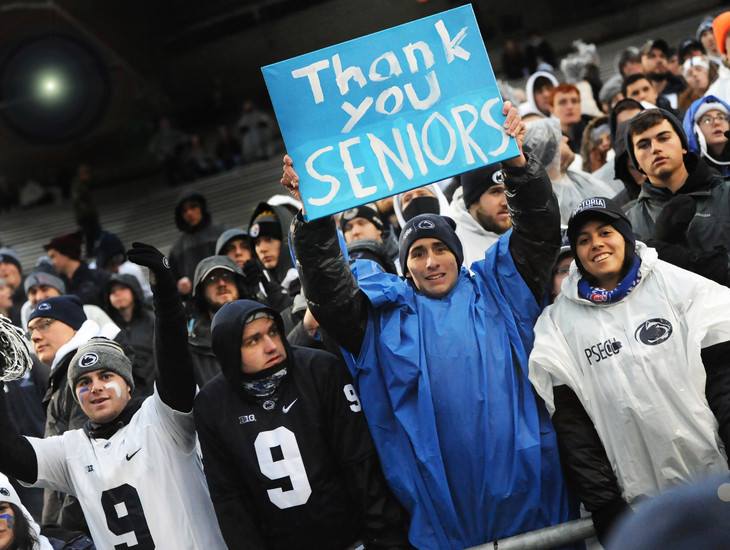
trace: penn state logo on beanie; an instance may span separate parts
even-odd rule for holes
[[[407,273],[407,260],[409,251],[415,241],[424,238],[435,238],[444,243],[454,255],[457,261],[457,267],[463,263],[463,247],[455,231],[456,223],[449,217],[436,214],[421,214],[412,218],[406,223],[400,236],[399,249],[399,259],[403,274]]]
[[[132,371],[132,364],[120,346],[112,340],[101,337],[94,337],[78,348],[69,365],[67,376],[68,384],[76,400],[78,401],[75,390],[76,384],[81,376],[89,372],[100,370],[112,371],[122,377],[133,391],[135,386]]]
[[[83,306],[79,298],[74,295],[65,295],[56,297],[49,298],[39,303],[29,317],[28,322],[40,317],[54,319],[62,322],[77,331],[87,319]]]

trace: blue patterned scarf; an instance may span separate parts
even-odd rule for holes
[[[641,278],[639,271],[641,260],[638,255],[634,255],[632,264],[627,274],[614,290],[608,290],[598,287],[591,286],[585,278],[581,278],[578,284],[578,293],[581,298],[597,304],[608,304],[618,302],[627,296],[637,285]]]

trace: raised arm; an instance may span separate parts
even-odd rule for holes
[[[36,454],[31,444],[25,437],[20,435],[11,420],[5,397],[5,384],[0,380],[0,441],[2,441],[2,450],[0,454],[0,471],[9,477],[17,479],[27,483],[35,483],[38,475],[38,466]]]
[[[195,393],[195,384],[192,361],[187,342],[186,318],[182,303],[176,287],[176,282],[166,257],[158,250],[152,246],[140,243],[133,243],[133,248],[126,252],[130,261],[149,268],[155,280],[152,286],[155,317],[155,355],[158,367],[157,390],[163,402],[173,409],[182,412],[188,412],[192,410]]]
[[[367,312],[367,300],[358,287],[354,277],[342,253],[333,218],[325,218],[305,223],[299,214],[292,222],[291,237],[297,259],[300,278],[310,311],[323,329],[331,335],[337,343],[355,355],[359,353],[364,336]]]

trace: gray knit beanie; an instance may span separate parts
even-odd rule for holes
[[[116,373],[126,381],[132,391],[135,387],[132,372],[132,365],[122,349],[117,343],[109,339],[101,337],[94,337],[78,348],[70,363],[68,370],[68,383],[76,401],[78,402],[75,390],[76,384],[79,378],[86,373],[98,370],[106,370]]]

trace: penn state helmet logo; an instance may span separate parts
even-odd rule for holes
[[[40,304],[39,305],[37,309],[40,311],[47,311],[51,309],[51,304],[45,302]]]
[[[97,354],[93,352],[90,352],[85,354],[81,357],[79,361],[79,365],[84,368],[92,366],[98,362],[99,358]]]
[[[646,345],[657,345],[662,343],[669,339],[673,331],[673,327],[668,320],[660,318],[652,318],[639,325],[635,331],[634,335],[636,340]]]
[[[419,222],[416,227],[419,229],[426,230],[435,228],[435,225],[431,220],[425,219]]]
[[[504,171],[502,169],[495,171],[492,175],[491,180],[496,184],[504,184],[505,180],[505,178]]]
[[[258,237],[260,232],[260,227],[258,223],[254,223],[251,227],[249,231],[249,235],[254,239]]]

